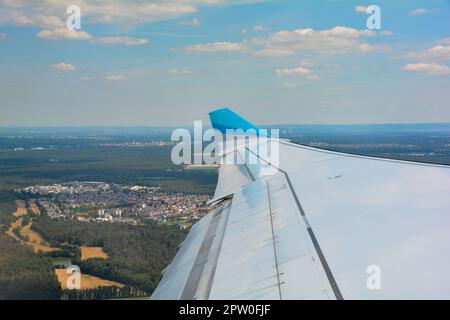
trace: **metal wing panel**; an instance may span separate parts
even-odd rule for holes
[[[287,182],[285,176],[281,174],[277,174],[268,180],[271,208],[273,219],[274,236],[276,245],[277,261],[281,285],[281,293],[282,299],[316,299],[319,294],[326,299],[336,299],[329,284],[325,273],[307,230],[307,226],[300,212],[296,206]]]
[[[450,186],[450,167],[351,155],[292,144],[282,141],[280,145],[279,173],[268,176],[263,175],[264,164],[251,164],[223,165],[220,170],[218,184],[213,202],[227,199],[195,226],[167,271],[152,298],[243,299],[357,299],[426,298],[450,299]],[[379,267],[381,288],[372,291],[367,285],[369,265]],[[235,128],[242,122],[229,110],[222,110],[232,120],[226,127]],[[240,155],[246,151],[241,145],[237,150],[226,148],[227,154]]]
[[[225,156],[224,155],[223,162],[219,170],[218,182],[216,188],[213,199],[210,200],[209,203],[213,203],[230,196],[241,187],[253,180],[249,173],[244,164],[231,164],[234,162],[227,163],[227,157],[239,157],[239,155],[235,150]]]
[[[245,187],[234,195],[227,227],[225,233],[210,295],[210,299],[256,299],[261,296],[270,299],[277,299],[279,290],[277,279],[276,264],[274,259],[272,234],[269,221],[267,197],[264,181],[257,181]]]
[[[448,269],[450,262],[450,168],[445,166],[428,165],[341,154],[288,144],[280,146],[280,166],[288,175],[319,242],[333,274],[345,299],[410,298],[450,298],[450,276]],[[366,283],[368,278],[367,268],[373,264],[381,268],[381,290],[369,290]]]
[[[330,298],[334,298],[331,288],[326,282],[326,277],[306,231],[306,226],[294,204],[287,186],[287,182],[282,174],[278,174],[266,179],[260,179],[246,186],[239,191],[235,193],[226,230],[210,295],[210,299],[228,299],[232,298],[241,299],[307,299],[319,296]]]
[[[181,247],[177,254],[169,266],[164,270],[163,277],[157,288],[153,293],[151,299],[165,299],[169,300],[176,299],[180,299],[183,291],[192,269],[197,255],[199,251],[205,235],[208,229],[209,223],[212,217],[212,213],[210,213],[197,223],[193,227],[187,237],[183,242]]]

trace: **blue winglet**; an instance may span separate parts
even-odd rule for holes
[[[209,113],[210,118],[211,122],[213,128],[219,130],[222,134],[226,134],[226,129],[231,129],[235,130],[237,129],[241,129],[245,131],[251,129],[255,130],[258,136],[260,133],[260,129],[234,112],[228,108],[222,108]]]

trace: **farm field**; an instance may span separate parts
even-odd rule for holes
[[[20,217],[16,221],[12,222],[10,226],[6,232],[7,235],[16,240],[21,242],[24,245],[31,246],[35,253],[43,252],[46,253],[61,250],[58,248],[54,248],[50,246],[48,242],[43,239],[42,236],[33,230],[31,228],[33,222],[31,218],[28,224],[24,225],[23,221],[23,217],[27,211],[25,207],[25,202],[21,200],[16,200],[17,210],[12,214],[16,217]],[[13,231],[18,229],[20,237]]]
[[[111,286],[124,287],[124,284],[119,283],[119,282],[102,279],[101,278],[85,274],[81,274],[81,289],[92,289],[97,288],[101,286]],[[57,277],[62,289],[67,289],[67,280],[71,274],[66,273],[66,269],[55,269],[55,273]]]
[[[108,259],[108,254],[104,251],[102,247],[97,247],[81,246],[81,254],[82,260],[95,259],[93,258],[104,259]]]
[[[41,213],[39,208],[36,203],[35,200],[30,200],[28,201],[29,207],[30,209],[33,214],[33,215],[38,216],[40,216]]]
[[[13,214],[14,217],[21,217],[25,215],[26,215],[27,211],[26,207],[25,202],[24,200],[16,200],[15,202],[17,206],[17,209]]]

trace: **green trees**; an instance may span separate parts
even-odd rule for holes
[[[148,295],[146,293],[138,289],[133,288],[129,286],[120,287],[114,286],[101,286],[94,289],[70,290],[67,289],[62,291],[61,296],[61,300],[92,300],[115,299],[137,297],[143,297]]]
[[[46,257],[34,254],[32,250],[0,232],[0,300],[7,299],[60,299],[60,287],[53,270],[53,266],[50,259]]]
[[[91,274],[106,279],[117,281],[150,293],[154,290],[160,278],[161,272],[170,262],[177,250],[178,244],[184,239],[186,232],[175,226],[160,225],[153,221],[148,222],[143,226],[137,226],[119,223],[86,223],[68,220],[52,220],[45,216],[35,218],[32,228],[42,235],[45,239],[75,245],[101,246],[109,255],[109,259],[92,259],[86,260],[74,259],[73,263],[78,265],[83,273]]]

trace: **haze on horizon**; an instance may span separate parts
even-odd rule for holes
[[[78,0],[74,1],[26,0],[20,1],[0,0],[0,126],[187,126],[195,120],[208,121],[207,113],[225,105],[258,124],[341,124],[450,122],[450,2],[445,0],[419,1],[376,1],[381,10],[382,30],[367,30],[364,8],[373,2],[355,1],[241,1],[209,0],[127,1]],[[65,26],[66,9],[69,4],[78,4],[82,11],[82,30],[70,32]]]

